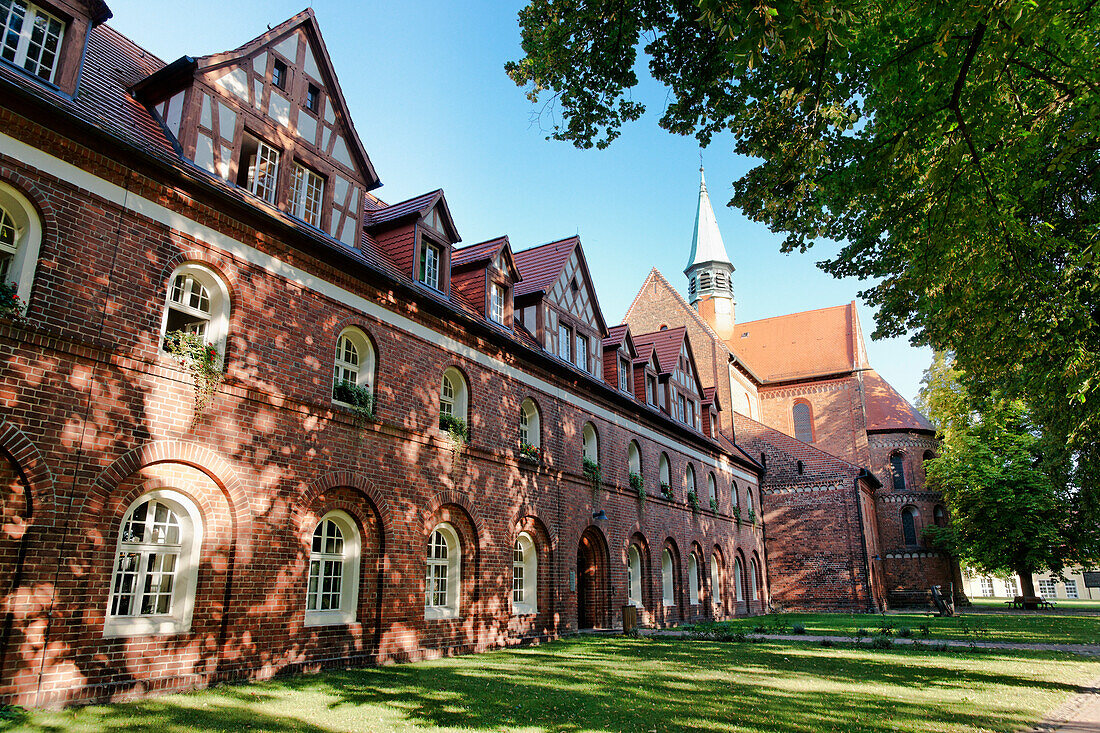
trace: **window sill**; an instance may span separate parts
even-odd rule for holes
[[[349,625],[355,623],[355,616],[354,612],[333,611],[307,611],[305,616],[304,627],[315,627],[328,626]]]
[[[425,607],[424,616],[425,620],[453,620],[461,618],[457,610],[451,608],[429,607]]]
[[[671,608],[676,607],[676,603],[673,601],[665,600],[664,599],[662,603],[664,608]]]
[[[528,617],[537,615],[537,608],[526,605],[518,605],[514,607],[512,616],[517,617]]]
[[[178,618],[162,616],[152,616],[150,617],[114,617],[105,620],[103,636],[107,638],[114,638],[148,636],[166,636],[190,632],[190,621],[185,622]]]

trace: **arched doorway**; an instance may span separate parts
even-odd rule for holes
[[[605,539],[598,528],[590,525],[582,535],[578,547],[576,572],[577,586],[577,616],[579,629],[608,627],[608,595],[607,586],[608,564],[608,552]]]

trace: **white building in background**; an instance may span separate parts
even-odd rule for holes
[[[1068,569],[1059,575],[1050,573],[1036,574],[1033,577],[1036,593],[1044,598],[1054,600],[1100,600],[1100,569],[1085,570],[1078,568],[1073,570]],[[1017,576],[1002,577],[978,574],[974,569],[963,567],[963,579],[967,596],[971,598],[1001,598],[1010,599],[1020,594],[1020,583]]]

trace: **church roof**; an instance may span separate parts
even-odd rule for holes
[[[867,360],[855,302],[847,304],[736,324],[733,339],[728,345],[757,374],[766,382],[779,382],[853,371],[867,366]]]
[[[709,197],[702,168],[700,168],[701,179],[696,219],[691,252],[685,272],[696,265],[714,261],[730,263]]]
[[[866,370],[863,377],[865,396],[867,431],[901,431],[914,430],[934,432],[935,428],[929,421],[874,370]]]

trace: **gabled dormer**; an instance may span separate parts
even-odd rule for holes
[[[461,296],[489,321],[500,328],[511,331],[513,322],[513,287],[521,279],[508,240],[505,236],[453,251],[451,262],[451,286],[452,296]]]
[[[610,328],[608,337],[603,340],[603,372],[606,383],[624,393],[632,396],[636,394],[634,380],[634,362],[638,355],[629,327],[626,323]]]
[[[640,345],[635,341],[636,356],[633,362],[633,381],[635,397],[641,402],[657,409],[661,409],[665,402],[659,378],[661,371],[656,351],[652,344]]]
[[[364,219],[364,226],[374,245],[398,270],[426,288],[446,295],[450,295],[450,278],[452,246],[461,240],[456,229],[443,193],[441,189],[396,204],[385,205],[372,198]]]
[[[635,343],[640,348],[652,347],[659,361],[658,381],[662,393],[660,397],[666,401],[661,405],[672,418],[699,431],[703,430],[701,405],[704,394],[685,327],[667,328],[652,333],[635,335]]]
[[[365,192],[381,184],[354,128],[313,11],[306,10],[233,51],[197,58],[183,57],[134,86],[133,95],[153,109],[177,144],[182,155],[200,167],[251,194],[259,206],[277,209],[353,248],[358,245]]]
[[[713,439],[718,441],[719,429],[719,414],[721,407],[717,391],[714,387],[704,388],[702,400],[702,425],[704,434]]]
[[[523,279],[515,288],[515,308],[524,327],[536,337],[546,350],[583,371],[602,379],[602,342],[608,332],[578,237],[574,236],[516,253],[515,260]]]
[[[76,95],[85,45],[91,29],[109,19],[113,14],[102,0],[0,0],[0,61],[6,69],[27,77],[70,96]]]

